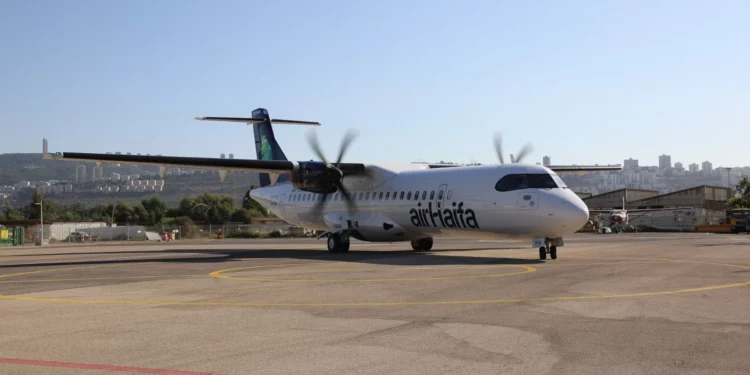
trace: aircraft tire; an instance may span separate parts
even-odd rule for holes
[[[430,251],[433,245],[433,238],[431,237],[427,237],[417,240],[412,240],[411,243],[413,250],[418,251]]]
[[[546,247],[540,247],[539,250],[539,254],[540,260],[546,260]]]
[[[556,246],[551,246],[550,249],[550,258],[554,260],[555,259],[557,259],[557,250]]]
[[[348,236],[344,238],[340,235],[329,235],[327,243],[329,253],[337,253],[348,252],[350,243]]]
[[[349,251],[350,247],[350,239],[348,235],[342,235],[339,240],[340,246],[340,252],[346,253]]]

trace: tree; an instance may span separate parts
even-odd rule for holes
[[[746,175],[738,182],[734,190],[735,195],[729,198],[727,204],[727,208],[745,208],[750,207],[750,181]]]
[[[143,218],[147,220],[149,225],[154,225],[159,222],[161,222],[166,213],[168,209],[167,204],[157,195],[152,195],[142,200],[141,204],[147,213]]]

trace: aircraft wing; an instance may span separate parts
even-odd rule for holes
[[[556,166],[548,166],[546,167],[556,172],[582,172],[605,171],[618,171],[623,169],[619,166],[585,166],[571,165],[567,166],[561,165]]]
[[[581,173],[599,171],[617,171],[622,170],[622,167],[616,166],[581,166],[573,165],[567,166],[560,165],[556,166],[546,166],[555,172],[576,172]],[[460,167],[465,167],[468,165],[458,164],[428,164],[430,168],[437,168]]]
[[[226,172],[231,171],[254,172],[264,172],[280,174],[291,172],[297,168],[299,164],[291,161],[273,160],[229,159],[194,157],[163,156],[143,155],[99,154],[93,153],[59,152],[52,154],[45,154],[42,158],[54,160],[70,160],[112,164],[116,163],[159,166],[162,178],[167,166],[175,167],[208,169],[212,169]],[[345,175],[349,172],[360,172],[365,170],[364,164],[356,163],[342,163],[338,166]]]
[[[692,207],[675,207],[673,208],[664,208],[642,209],[627,209],[628,214],[633,213],[649,212],[662,211],[666,211],[687,210],[691,210],[694,208]]]

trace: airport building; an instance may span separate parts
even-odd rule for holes
[[[599,210],[622,209],[622,199],[625,198],[625,209],[650,209],[684,207],[690,207],[691,209],[671,211],[653,211],[636,218],[633,214],[630,223],[634,226],[642,226],[665,230],[692,230],[696,225],[717,224],[725,217],[725,205],[732,193],[731,188],[704,185],[660,195],[658,191],[652,190],[630,189],[621,189],[593,196],[582,198],[589,208]]]

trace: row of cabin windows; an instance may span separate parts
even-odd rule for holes
[[[373,200],[416,200],[414,201],[420,200],[420,191],[415,191],[412,195],[412,191],[406,192],[402,191],[396,192],[356,192],[352,194],[352,200]],[[322,194],[308,193],[297,193],[289,195],[288,199],[289,202],[301,202],[316,201],[322,199]],[[332,200],[335,201],[344,200],[338,192],[333,195]],[[428,191],[421,191],[421,200],[427,200]],[[443,199],[444,190],[437,191],[437,199],[439,200]],[[431,200],[435,199],[436,191],[429,191],[429,199]],[[451,199],[452,191],[448,191],[446,197],[447,199]]]

